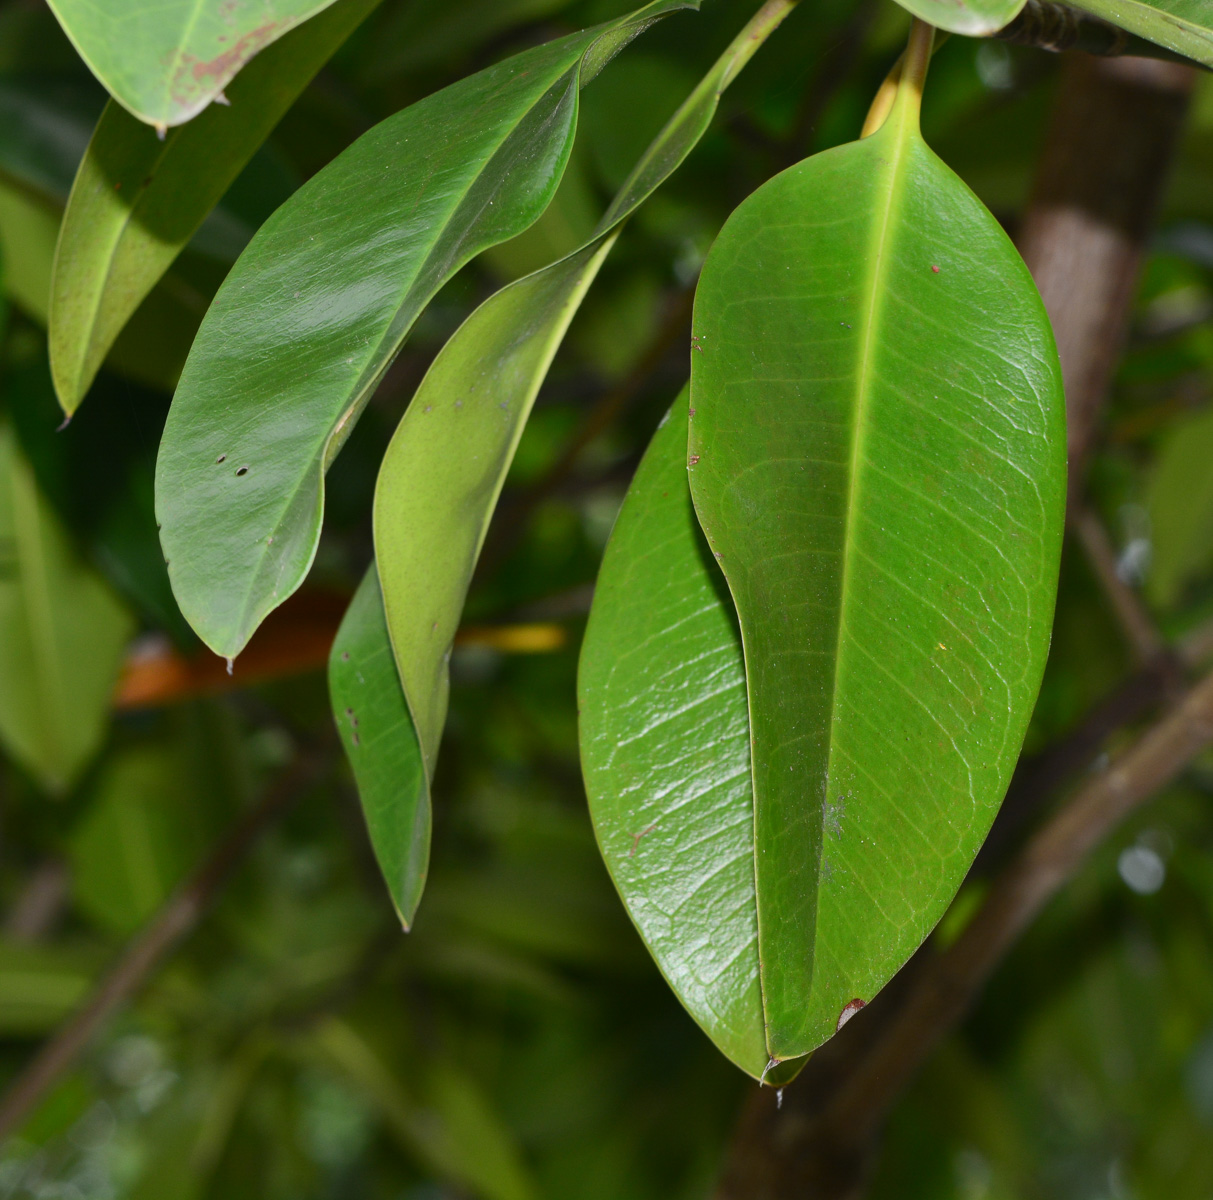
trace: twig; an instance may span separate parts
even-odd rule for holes
[[[1105,527],[1093,510],[1086,506],[1079,506],[1070,512],[1069,522],[1082,548],[1139,667],[1151,662],[1164,651],[1164,642],[1140,597],[1120,576],[1115,550]]]
[[[1127,752],[1085,786],[1027,844],[995,881],[982,905],[956,942],[941,955],[926,946],[873,1002],[812,1058],[804,1076],[790,1087],[781,1112],[768,1092],[756,1089],[742,1118],[717,1200],[855,1200],[862,1195],[875,1141],[892,1106],[940,1041],[953,1029],[1014,942],[1095,848],[1130,813],[1168,783],[1213,742],[1213,679],[1211,675],[1194,688]]]
[[[229,876],[259,837],[296,798],[317,773],[319,760],[303,756],[270,788],[261,804],[239,822],[196,874],[168,900],[149,924],[131,940],[120,959],[84,1004],[41,1049],[0,1100],[0,1144],[4,1143],[25,1121],[45,1095],[68,1070],[108,1018],[134,994],[180,940],[192,930]]]
[[[841,1138],[860,1146],[876,1134],[889,1108],[943,1036],[951,1030],[1017,938],[1088,856],[1131,812],[1172,781],[1213,741],[1213,674],[1200,682],[1126,753],[1077,793],[1032,839],[997,880],[980,909],[955,943],[924,971],[900,1013],[871,1047],[863,1064],[837,1094],[822,1125],[823,1136],[836,1143]]]
[[[1136,56],[1187,63],[1191,61],[1165,48],[1129,33],[1113,24],[1054,0],[1029,0],[1013,22],[991,36],[999,40],[1054,52],[1075,51],[1102,57]]]

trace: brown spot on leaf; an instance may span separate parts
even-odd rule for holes
[[[859,998],[854,998],[847,1003],[842,1009],[839,1015],[836,1027],[836,1032],[840,1031],[855,1014],[866,1006],[866,1002]]]

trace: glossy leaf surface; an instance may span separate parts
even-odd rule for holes
[[[152,125],[177,125],[197,115],[217,97],[249,59],[304,20],[327,7],[333,0],[153,0],[152,4],[125,0],[112,0],[100,5],[86,0],[53,0],[50,6],[83,59],[115,99],[137,118]]]
[[[1213,7],[1205,0],[1152,0],[1151,4],[1137,0],[1072,0],[1075,7],[1088,11],[1137,35],[1210,67],[1213,67]]]
[[[133,313],[183,249],[312,77],[379,1],[342,0],[265,51],[231,84],[229,107],[213,106],[163,140],[114,101],[106,107],[77,173],[60,234],[52,286],[49,325],[52,369],[61,405],[69,415],[79,405],[109,349]]]
[[[776,1060],[805,1054],[831,1035],[849,1000],[869,1000],[925,937],[950,902],[998,809],[1026,729],[1048,649],[1064,512],[1064,413],[1059,365],[1048,321],[1028,272],[996,220],[926,146],[917,128],[918,86],[929,51],[919,26],[894,110],[876,135],[812,158],[771,180],[733,213],[709,256],[696,296],[688,472],[696,511],[737,607],[745,652],[753,758],[757,915],[768,1050]]]
[[[579,87],[617,50],[657,17],[686,5],[680,0],[658,0],[631,16],[534,48],[444,89],[378,125],[299,190],[259,232],[216,297],[190,354],[169,416],[158,465],[158,517],[176,595],[185,616],[216,653],[234,657],[266,614],[295,590],[311,565],[322,520],[324,474],[420,313],[441,285],[475,254],[524,230],[543,212],[561,178],[575,131]]]
[[[642,156],[587,244],[567,257],[499,291],[476,310],[450,340],[425,377],[384,458],[375,498],[376,555],[386,601],[387,627],[428,773],[432,775],[447,709],[449,655],[470,582],[494,508],[540,386],[570,322],[614,242],[618,226],[675,171],[708,128],[723,90],[791,7],[774,4],[747,26],[695,89]],[[370,810],[376,801],[363,797],[374,836]]]
[[[582,651],[578,683],[582,761],[588,799],[600,849],[630,915],[675,993],[724,1054],[756,1078],[767,1065],[759,971],[753,860],[753,821],[745,674],[739,633],[724,582],[700,530],[691,503],[686,470],[687,395],[685,391],[653,439],[628,492],[603,558]]]
[[[30,467],[21,455],[9,424],[0,424],[0,736],[8,752],[50,792],[62,793],[75,781],[101,742],[123,653],[133,630],[130,616],[103,580],[76,559],[65,533],[36,488]]]
[[[1010,23],[1024,7],[1025,0],[897,0],[903,7],[916,16],[936,27],[958,34],[969,36],[981,36],[995,32]]]
[[[432,819],[428,780],[417,736],[404,697],[388,637],[377,571],[372,565],[350,605],[334,643],[329,666],[330,693],[338,732],[355,776],[370,839],[397,911],[406,928],[411,926],[427,875]]]

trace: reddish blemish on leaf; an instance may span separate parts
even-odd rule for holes
[[[252,57],[286,30],[287,22],[277,20],[267,22],[239,38],[232,45],[211,59],[200,60],[190,54],[182,54],[174,78],[172,92],[178,104],[188,104],[197,92],[198,86],[212,82],[221,89]]]

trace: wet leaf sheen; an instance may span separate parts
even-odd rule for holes
[[[746,1033],[735,1061],[753,1072],[757,1038],[772,1060],[794,1060],[828,1039],[852,1000],[869,1001],[926,936],[952,898],[999,808],[1043,672],[1056,582],[1064,502],[1064,414],[1058,362],[1047,320],[1028,273],[996,221],[921,141],[916,115],[927,51],[920,33],[892,114],[875,136],[816,156],[772,180],[734,213],[709,256],[696,297],[688,471],[696,513],[735,603],[744,648],[752,767],[747,780],[735,712],[737,678],[721,593],[693,584],[686,521],[661,538],[628,535],[643,500],[630,496],[609,549],[583,653],[581,693],[587,785],[605,855],[629,908],[674,987],[726,1052]],[[755,1016],[746,959],[760,964],[761,1021]],[[709,838],[733,838],[720,857],[702,858]],[[752,860],[737,867],[752,811]],[[659,501],[680,504],[672,475]]]

